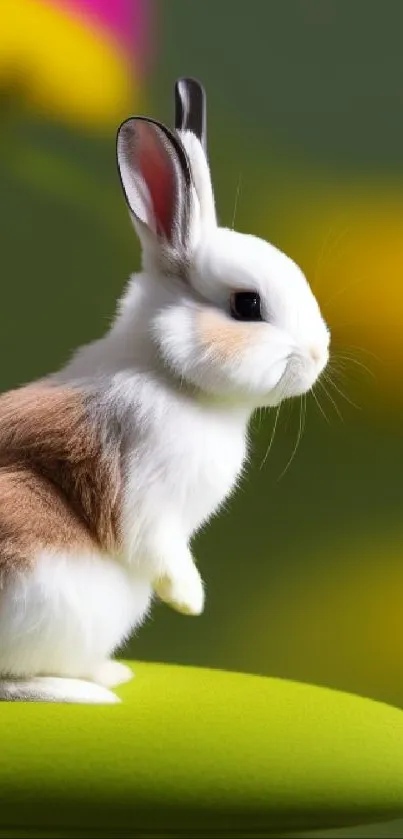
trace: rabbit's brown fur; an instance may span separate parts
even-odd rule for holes
[[[117,550],[119,541],[120,482],[120,465],[119,452],[106,454],[102,446],[100,432],[89,421],[84,401],[79,390],[39,382],[0,395],[0,569],[4,572],[8,569],[28,566],[41,548],[58,548],[73,550],[78,546],[92,550],[96,547],[108,551]]]

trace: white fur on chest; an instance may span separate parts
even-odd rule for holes
[[[183,392],[162,374],[153,372],[146,361],[137,363],[137,369],[131,363],[132,349],[126,333],[115,339],[110,352],[110,338],[83,348],[58,377],[84,388],[98,388],[105,402],[105,416],[113,418],[118,411],[124,437],[124,495],[122,515],[124,550],[133,559],[140,555],[152,529],[171,521],[182,540],[187,541],[223,504],[237,483],[247,454],[246,430],[250,412],[201,403]],[[93,371],[95,364],[102,373],[94,377]]]
[[[139,438],[138,428],[134,426],[132,446],[128,458],[127,478],[124,513],[125,531],[131,546],[141,540],[142,528],[158,518],[173,520],[187,540],[217,511],[236,485],[246,456],[245,424],[221,413],[195,405],[171,406],[159,415],[157,408],[152,420],[146,424]]]

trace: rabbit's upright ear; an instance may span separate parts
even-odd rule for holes
[[[144,244],[156,244],[168,246],[170,252],[180,256],[186,253],[191,211],[191,174],[186,153],[177,137],[167,128],[159,122],[141,117],[132,117],[123,122],[118,131],[117,140],[117,162],[123,190],[137,230]]]
[[[177,131],[191,131],[199,140],[202,145],[205,152],[207,148],[206,105],[206,96],[204,88],[196,79],[190,78],[179,78],[175,85],[175,127]]]
[[[205,228],[211,225],[216,226],[217,222],[213,189],[207,156],[207,131],[206,96],[204,88],[195,78],[179,78],[175,84],[175,128],[186,151],[190,164],[194,183],[200,206],[200,221]]]

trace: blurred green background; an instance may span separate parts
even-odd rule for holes
[[[306,272],[332,331],[332,360],[328,376],[308,400],[307,424],[294,458],[284,474],[299,433],[299,402],[283,407],[268,457],[274,417],[270,412],[253,420],[254,458],[246,480],[226,511],[197,538],[194,548],[207,588],[206,612],[198,619],[183,618],[161,604],[125,652],[136,658],[201,665],[284,677],[344,689],[403,707],[403,527],[401,523],[403,434],[403,281],[403,55],[401,47],[403,4],[398,0],[304,0],[176,0],[132,1],[138,15],[130,42],[128,27],[108,31],[108,22],[77,12],[80,0],[3,0],[0,11],[0,200],[2,292],[0,312],[1,386],[3,390],[55,369],[79,345],[104,333],[129,273],[139,266],[139,250],[120,190],[115,163],[115,133],[120,120],[137,111],[173,123],[172,86],[177,75],[195,75],[204,83],[208,96],[209,151],[221,224],[231,226],[236,204],[236,227],[266,237],[294,258]],[[381,835],[403,835],[395,824]]]

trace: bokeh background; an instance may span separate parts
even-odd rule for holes
[[[306,271],[332,332],[332,361],[327,377],[308,400],[305,429],[290,465],[301,425],[298,401],[282,408],[271,447],[274,414],[258,415],[253,422],[254,455],[247,479],[227,510],[197,538],[194,547],[207,587],[206,611],[198,620],[179,616],[161,604],[125,652],[136,658],[194,664],[285,677],[346,690],[403,707],[403,325],[403,55],[401,47],[403,4],[398,0],[304,0],[110,0],[1,0],[0,9],[0,227],[1,234],[0,387],[4,390],[59,367],[77,345],[102,335],[129,274],[139,266],[139,251],[121,193],[115,166],[115,133],[120,120],[138,112],[173,123],[172,85],[178,75],[195,75],[203,81],[208,93],[209,151],[221,224],[239,228],[265,237],[292,256]],[[382,836],[403,835],[403,825],[383,826]]]

